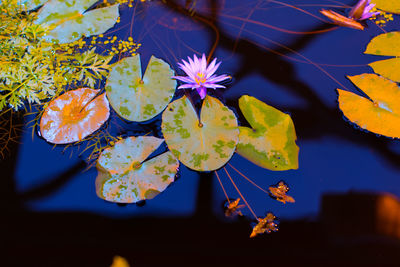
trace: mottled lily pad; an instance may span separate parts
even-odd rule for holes
[[[298,168],[298,155],[299,149],[295,142],[297,138],[293,122],[290,116],[274,108],[251,96],[244,95],[239,100],[239,106],[244,116],[252,128],[244,127],[239,127],[240,131],[239,140],[237,147],[237,152],[250,161],[259,166],[272,170],[280,171]]]
[[[49,25],[52,29],[48,35],[45,38],[50,41],[54,41],[56,40],[60,43],[66,43],[75,41],[84,36],[89,36],[103,33],[114,26],[119,16],[119,5],[117,4],[110,6],[96,9],[84,12],[90,7],[98,1],[96,0],[49,0],[39,11],[36,23],[41,24]]]
[[[96,192],[99,197],[108,201],[122,203],[133,203],[147,199],[151,199],[167,188],[167,186],[173,182],[179,166],[179,163],[172,153],[168,151],[157,156],[149,160],[145,161],[149,156],[153,152],[162,144],[164,140],[155,137],[147,136],[131,137],[119,141],[113,146],[104,150],[101,154],[97,162],[98,175],[96,179]]]
[[[34,9],[38,7],[48,1],[46,0],[20,0],[19,3],[23,5],[26,9],[26,10],[30,10]]]
[[[50,102],[44,111],[40,121],[40,129],[42,137],[48,142],[56,144],[65,144],[79,141],[99,129],[109,117],[110,113],[109,105],[105,94],[102,94],[96,97],[99,91],[88,88],[79,88],[81,89],[72,90],[65,93]]]
[[[345,116],[352,122],[356,124],[363,129],[379,134],[384,135],[389,137],[400,138],[400,89],[397,84],[390,80],[374,74],[364,74],[360,75],[347,77],[369,97],[369,99],[350,92],[338,89],[339,97],[339,106]]]
[[[398,0],[372,0],[371,3],[375,3],[377,8],[387,12],[392,13],[400,14],[400,1]]]
[[[169,104],[162,117],[162,131],[166,142],[169,148],[174,154],[183,164],[192,169],[198,171],[209,171],[218,169],[228,162],[235,150],[238,139],[237,119],[232,111],[225,106],[217,99],[207,95],[203,103],[201,111],[201,124],[200,124],[196,113],[189,99],[185,96]]]
[[[140,55],[136,55],[132,57],[125,58],[117,63],[110,72],[107,82],[106,87],[107,96],[113,108],[119,115],[127,120],[139,122],[146,121],[153,118],[163,111],[170,101],[171,101],[176,89],[176,81],[170,78],[174,75],[174,72],[167,63],[162,60],[152,56],[147,66],[144,76],[142,78]]]
[[[384,56],[393,56],[396,58],[392,58],[370,63],[369,65],[373,68],[374,72],[392,80],[400,83],[400,45],[400,32],[390,32],[388,33],[382,34],[375,37],[369,43],[365,52],[367,54],[377,55]]]

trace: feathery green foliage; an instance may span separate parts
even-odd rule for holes
[[[93,87],[97,81],[105,77],[110,69],[110,63],[112,56],[102,56],[95,53],[95,48],[82,53],[80,51],[85,44],[82,39],[68,44],[57,44],[45,41],[43,37],[48,33],[49,29],[43,26],[34,23],[36,13],[27,11],[15,0],[8,0],[0,2],[0,103],[0,111],[7,107],[17,110],[26,107],[26,104],[41,104],[59,95],[64,91],[66,85],[73,85],[77,83]]]

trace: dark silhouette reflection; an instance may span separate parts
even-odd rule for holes
[[[303,99],[306,103],[305,108],[291,108],[276,106],[279,109],[290,112],[295,123],[297,135],[303,140],[308,139],[313,139],[329,135],[339,137],[372,149],[378,152],[384,159],[390,163],[393,168],[400,169],[400,154],[396,153],[390,149],[392,140],[388,138],[382,137],[378,138],[375,134],[359,131],[358,127],[345,122],[342,114],[338,107],[331,108],[325,105],[318,95],[308,85],[298,78],[292,63],[278,54],[289,54],[293,51],[299,51],[306,46],[318,36],[316,35],[301,35],[289,44],[284,45],[290,49],[275,47],[274,50],[278,53],[270,53],[254,42],[251,42],[243,38],[239,39],[235,52],[235,57],[239,58],[240,64],[234,76],[237,82],[250,74],[259,74],[266,79],[282,87],[289,92]],[[169,0],[165,3],[170,9],[182,15],[191,16],[201,24],[203,24],[209,31],[211,38],[215,37],[215,28],[217,28],[219,35],[219,39],[218,46],[229,51],[236,45],[236,40],[227,33],[219,26],[218,17],[218,1],[212,1],[214,8],[210,16],[205,16],[201,14],[195,14],[193,17],[190,11],[179,5],[178,1]],[[322,30],[331,26],[318,25],[308,30],[309,32]],[[228,105],[234,107],[238,110],[238,106],[237,99],[227,99]],[[244,118],[240,117],[240,122],[245,122]],[[260,99],[260,100],[268,102],[268,99]]]
[[[211,207],[212,203],[212,173],[200,174],[196,211],[193,216],[186,218],[133,217],[126,219],[118,219],[80,212],[33,212],[24,208],[24,204],[28,201],[49,195],[60,188],[85,166],[81,163],[45,184],[19,195],[15,188],[14,173],[19,146],[13,144],[11,156],[0,162],[2,185],[1,189],[2,227],[1,243],[6,256],[1,259],[1,266],[110,266],[113,256],[120,255],[126,258],[134,266],[336,266],[358,265],[363,266],[381,266],[398,263],[399,241],[381,236],[367,229],[356,236],[346,232],[342,235],[333,235],[336,215],[333,211],[352,208],[346,212],[355,216],[363,216],[367,222],[373,217],[365,217],[369,210],[373,209],[375,202],[365,201],[361,198],[356,199],[360,203],[355,206],[350,205],[355,199],[336,202],[324,202],[322,214],[323,222],[302,220],[290,221],[281,221],[279,232],[250,239],[251,228],[248,221],[240,220],[229,222],[223,221],[214,216]],[[240,39],[235,53],[241,64],[236,79],[240,80],[250,73],[258,73],[270,81],[280,85],[305,100],[307,104],[305,108],[294,108],[289,110],[295,122],[297,134],[303,139],[312,139],[327,135],[335,135],[361,145],[371,147],[380,153],[383,158],[399,169],[400,155],[388,150],[389,140],[356,131],[344,122],[338,109],[327,107],[313,90],[297,77],[292,64],[281,57],[266,52],[247,40]],[[210,6],[214,8],[209,18],[198,14],[193,18],[206,26],[212,36],[216,35],[210,25],[218,26],[218,0],[210,0]],[[233,48],[235,40],[218,28],[220,36],[219,45],[229,50]],[[312,40],[313,36],[301,36],[288,46],[297,51],[306,46]],[[189,16],[190,12],[175,1],[165,1],[166,5],[177,12]],[[358,210],[361,206],[365,213],[354,215],[351,210]],[[228,99],[229,105],[237,107],[237,100]],[[275,67],[267,68],[262,62],[268,62]],[[365,221],[350,226],[355,229]],[[317,26],[314,30],[325,27]]]

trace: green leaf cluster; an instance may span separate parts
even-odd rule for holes
[[[0,111],[8,107],[14,110],[26,108],[26,104],[42,104],[59,95],[64,91],[66,85],[73,85],[79,82],[89,86],[94,86],[96,82],[106,76],[110,67],[111,56],[106,57],[97,54],[94,49],[81,53],[80,50],[84,45],[82,40],[67,44],[57,44],[46,41],[43,37],[49,33],[49,27],[34,23],[36,16],[36,12],[26,12],[23,7],[15,0],[8,0],[0,3],[0,101]]]

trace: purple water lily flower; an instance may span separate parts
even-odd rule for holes
[[[377,15],[381,13],[379,12],[370,12],[375,6],[375,4],[371,4],[370,1],[371,0],[360,0],[351,10],[349,14],[349,18],[356,20],[365,20],[369,18]]]
[[[222,62],[217,63],[216,58],[207,66],[206,56],[203,54],[201,59],[197,58],[194,54],[193,60],[188,56],[188,62],[182,60],[183,64],[179,63],[178,62],[178,66],[185,72],[187,76],[173,76],[172,78],[176,79],[185,83],[179,86],[178,89],[188,89],[186,88],[196,89],[202,99],[204,99],[207,93],[207,88],[213,88],[211,89],[222,88],[226,87],[216,83],[232,78],[227,75],[220,75],[218,76],[214,74]]]

